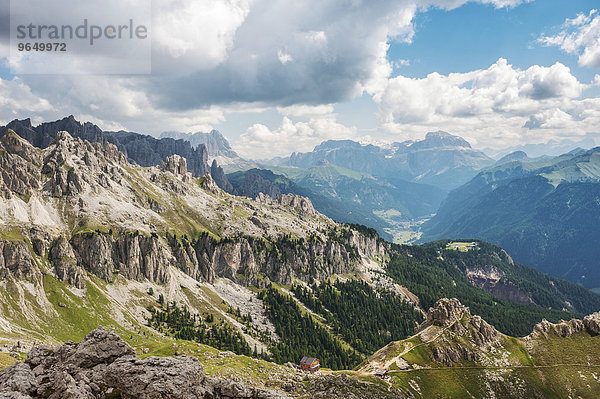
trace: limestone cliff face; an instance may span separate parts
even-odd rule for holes
[[[78,288],[85,288],[85,272],[82,267],[78,265],[75,253],[68,241],[63,236],[59,236],[53,243],[49,251],[48,259],[54,270],[58,278]]]
[[[292,239],[284,238],[274,241],[248,237],[238,237],[219,240],[206,235],[194,240],[168,235],[166,240],[154,235],[148,236],[140,234],[123,233],[116,235],[98,232],[86,232],[74,236],[68,241],[61,236],[52,243],[48,257],[57,277],[77,287],[83,286],[83,269],[109,282],[113,282],[115,272],[131,280],[165,283],[169,277],[168,268],[172,266],[178,268],[191,277],[199,281],[214,282],[215,277],[223,277],[244,285],[265,286],[270,281],[289,285],[296,277],[302,279],[326,279],[333,275],[352,272],[363,257],[384,253],[386,248],[367,239],[359,239],[353,235],[345,241],[313,239]]]
[[[158,283],[166,283],[168,274],[167,267],[174,264],[174,259],[168,248],[158,237],[133,234],[121,234],[115,240],[111,234],[83,233],[74,236],[70,241],[80,265],[85,269],[108,282],[112,282],[114,273],[118,273],[129,279],[140,281],[146,279]]]
[[[17,279],[38,280],[41,278],[41,273],[34,261],[31,253],[26,243],[21,241],[0,240],[0,279],[4,280],[10,277]]]

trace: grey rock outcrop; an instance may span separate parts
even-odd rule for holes
[[[232,185],[228,180],[222,167],[217,164],[216,160],[213,160],[210,171],[212,177],[215,182],[220,188],[229,193],[233,193],[234,190]]]
[[[600,334],[600,311],[586,316],[582,320],[578,319],[572,319],[568,321],[561,320],[557,323],[552,323],[545,319],[535,325],[532,332],[527,338],[533,338],[543,336],[547,337],[550,333],[565,338],[569,337],[578,332],[585,331],[594,335]]]
[[[40,160],[40,156],[36,149],[27,142],[19,137],[10,129],[0,140],[0,195],[10,198],[13,193],[23,196],[30,196],[35,189],[39,188],[40,170],[39,172]]]
[[[214,180],[210,174],[211,173],[207,173],[201,178],[200,183],[201,188],[210,193],[214,195],[219,195],[223,192],[221,190]]]
[[[590,332],[594,334],[600,334],[600,312],[597,312],[590,315],[585,316],[583,320],[583,323],[586,329]]]
[[[38,280],[41,278],[41,274],[32,257],[32,255],[26,243],[21,241],[0,240],[0,279],[4,280],[10,277],[17,279]]]
[[[278,392],[248,387],[234,381],[211,378],[204,375],[202,366],[196,358],[187,357],[167,358],[150,357],[146,359],[139,359],[132,348],[114,333],[99,327],[93,331],[79,344],[68,342],[58,348],[34,347],[28,354],[27,361],[18,363],[0,371],[0,397],[5,398],[92,399],[121,398],[125,399],[144,398],[150,399],[169,398],[241,399],[282,399],[288,397]]]
[[[472,342],[478,346],[485,346],[497,342],[501,335],[497,330],[478,315],[471,315],[469,308],[462,305],[458,299],[454,298],[450,299],[446,298],[442,298],[437,301],[433,307],[429,309],[426,316],[426,321],[417,329],[420,331],[424,330],[427,326],[434,325],[449,328],[455,335],[462,336],[469,335]]]
[[[469,308],[462,305],[458,299],[454,298],[450,299],[446,298],[442,298],[437,301],[433,307],[428,310],[425,325],[435,325],[447,327],[461,320],[463,316],[469,312]]]
[[[81,288],[85,288],[85,273],[82,268],[78,266],[76,256],[69,242],[63,237],[63,236],[59,236],[53,243],[49,251],[48,259],[54,270],[58,278],[76,287]]]
[[[282,206],[286,206],[294,208],[298,210],[301,215],[310,216],[316,215],[317,213],[312,204],[311,199],[297,195],[291,194],[282,194],[274,198],[264,194],[265,193],[260,192],[255,199],[257,202],[267,204],[278,204]]]
[[[589,334],[596,335],[600,334],[600,311],[586,316],[582,320],[576,319],[572,319],[568,321],[563,320],[559,320],[558,323],[552,323],[545,319],[533,326],[533,331],[525,338],[534,338],[542,336],[546,337],[550,334],[553,334],[563,338],[567,338],[576,333],[582,331],[587,331]]]
[[[450,299],[442,298],[428,311],[425,322],[418,327],[417,331],[421,332],[431,326],[443,327],[447,330],[440,335],[432,345],[432,360],[451,366],[456,363],[465,362],[474,362],[479,360],[481,351],[498,343],[503,335],[479,316],[470,314],[469,308],[462,305],[458,299],[454,298]]]
[[[129,279],[140,281],[147,279],[158,284],[167,282],[167,267],[173,264],[173,259],[167,246],[162,243],[157,237],[134,234],[120,234],[116,240],[109,234],[90,232],[76,235],[71,238],[70,242],[75,251],[79,263],[87,270],[108,282],[113,281],[113,274],[117,272]]]
[[[555,324],[544,319],[535,325],[531,334],[530,333],[530,337],[542,336],[546,336],[550,333],[553,333],[559,336],[564,338],[569,337],[575,333],[584,330],[585,326],[581,320],[574,319],[567,321],[562,320]]]
[[[182,157],[178,155],[173,155],[168,157],[167,157],[165,161],[161,164],[161,170],[170,172],[176,176],[184,176],[188,173],[187,165],[187,161]]]

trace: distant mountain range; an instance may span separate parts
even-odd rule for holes
[[[376,177],[388,179],[400,179],[408,181],[433,185],[445,190],[451,190],[470,180],[479,170],[494,164],[494,160],[483,153],[473,149],[467,141],[461,138],[442,131],[428,133],[423,141],[409,141],[392,143],[388,148],[379,147],[374,145],[365,145],[349,140],[334,140],[326,141],[316,147],[312,152],[304,153],[293,153],[289,157],[272,160],[272,164],[280,166],[292,166],[304,168],[313,167],[323,160],[352,170],[368,173]]]
[[[544,159],[532,162],[516,161],[506,163],[482,172],[468,183],[452,192],[442,204],[436,216],[423,225],[423,240],[432,240],[444,237],[474,237],[488,240],[503,246],[518,261],[529,264],[547,273],[580,283],[589,288],[600,288],[600,248],[598,244],[600,238],[600,147],[585,151],[575,151],[558,157]]]
[[[253,197],[260,188],[264,192],[289,192],[309,196],[318,210],[338,221],[363,224],[375,228],[382,236],[401,242],[410,242],[418,238],[417,226],[421,220],[434,214],[448,191],[459,186],[473,177],[483,168],[494,165],[494,160],[471,148],[470,144],[460,137],[439,131],[428,133],[424,140],[395,143],[385,147],[365,145],[349,140],[332,140],[323,142],[308,153],[292,153],[289,157],[277,158],[262,162],[261,167],[227,176],[233,185],[235,194]],[[266,168],[274,173],[265,173]]]
[[[584,148],[588,149],[600,145],[600,133],[588,133],[579,139],[566,139],[558,140],[554,139],[544,143],[526,144],[513,146],[500,150],[488,148],[481,148],[482,151],[496,159],[513,152],[520,151],[527,153],[531,157],[536,158],[542,156],[557,156],[571,151],[576,148]]]

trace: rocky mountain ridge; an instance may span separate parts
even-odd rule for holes
[[[381,369],[389,371],[393,384],[400,388],[402,394],[419,398],[444,396],[457,397],[493,397],[512,398],[535,397],[568,397],[575,394],[583,398],[592,398],[597,391],[599,382],[595,376],[600,368],[594,356],[598,353],[598,328],[600,320],[600,313],[589,315],[582,320],[561,321],[557,323],[543,321],[535,326],[531,334],[521,339],[511,338],[499,332],[479,316],[473,314],[456,299],[441,298],[427,313],[427,320],[418,327],[416,335],[403,341],[391,343],[370,357],[359,369],[359,373],[372,373]],[[580,342],[587,342],[589,352],[581,356]],[[559,352],[572,350],[573,354],[565,358],[557,356]],[[556,379],[558,383],[548,383],[549,379]],[[447,382],[440,385],[440,379]]]
[[[242,284],[251,285],[266,284],[270,281],[288,283],[298,276],[305,278],[326,278],[332,274],[351,272],[362,259],[385,254],[385,248],[375,240],[357,240],[357,232],[347,231],[338,240],[317,231],[336,231],[336,225],[315,211],[309,199],[286,194],[273,199],[262,195],[256,201],[229,196],[217,187],[208,173],[196,182],[187,170],[185,158],[173,155],[159,168],[140,168],[129,165],[124,155],[112,144],[88,143],[61,131],[45,150],[36,149],[10,130],[0,141],[0,163],[6,166],[2,171],[0,184],[3,188],[5,211],[1,218],[3,224],[15,227],[22,236],[36,244],[37,254],[27,254],[21,242],[3,241],[4,251],[3,269],[17,277],[35,278],[35,256],[47,257],[55,275],[78,287],[83,287],[83,278],[87,271],[110,283],[115,272],[131,280],[166,283],[169,267],[179,268],[196,280],[213,282],[216,276],[229,278]],[[206,223],[204,233],[200,224],[192,230],[168,234],[174,224],[190,221],[172,219],[170,214],[186,208],[187,216]],[[228,207],[233,218],[221,228],[214,228],[214,222],[227,213]],[[285,244],[290,240],[299,240],[306,243],[302,246]],[[9,173],[12,169],[21,170],[24,174]],[[209,211],[209,215],[201,216],[201,210]],[[35,229],[24,229],[29,222]],[[77,233],[64,235],[68,229]],[[14,253],[18,253],[21,259],[16,261]],[[308,262],[312,265],[310,270],[305,267]],[[269,239],[260,238],[265,233]]]
[[[82,139],[91,142],[109,142],[115,145],[127,158],[131,162],[145,167],[156,166],[165,161],[169,156],[178,155],[186,159],[189,170],[193,176],[198,177],[210,172],[214,175],[224,176],[222,168],[216,164],[211,168],[208,164],[209,157],[207,147],[201,143],[194,146],[188,141],[166,137],[158,139],[148,135],[123,131],[114,132],[108,131],[103,131],[97,126],[89,122],[80,123],[72,115],[57,121],[43,123],[37,126],[33,126],[30,119],[14,120],[4,127],[0,127],[0,138],[10,129],[29,142],[37,148],[44,149],[49,146],[60,131],[66,131],[73,137]],[[221,178],[217,183],[222,183],[223,187],[227,192],[227,182]]]

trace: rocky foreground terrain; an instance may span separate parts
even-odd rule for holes
[[[373,356],[356,371],[335,372],[323,371],[315,375],[294,371],[278,372],[273,390],[256,387],[226,378],[208,377],[196,356],[148,357],[141,359],[133,348],[113,332],[100,327],[92,331],[78,345],[70,341],[58,347],[36,346],[30,350],[24,362],[18,362],[0,372],[0,398],[124,398],[189,398],[222,399],[331,398],[383,399],[390,398],[466,397],[532,398],[563,397],[594,398],[600,387],[597,338],[600,331],[600,313],[556,324],[542,321],[529,336],[517,340],[502,334],[478,316],[473,315],[458,300],[444,298],[428,311],[426,321],[420,325],[416,335],[404,341],[391,343]],[[392,377],[384,380],[371,377],[376,369],[388,371]],[[570,357],[556,359],[556,347],[569,352]],[[250,373],[252,366],[236,370],[238,374]],[[233,355],[221,352],[219,358]],[[581,348],[582,338],[589,344]],[[556,379],[556,383],[549,383],[548,379]],[[439,381],[446,381],[448,385],[440,385]]]
[[[28,353],[26,361],[16,363],[0,372],[0,398],[25,399],[31,398],[64,399],[93,399],[97,398],[148,399],[202,398],[207,399],[283,399],[292,397],[378,399],[405,397],[397,390],[375,384],[362,382],[345,374],[333,375],[310,375],[298,373],[288,376],[286,381],[279,381],[280,391],[250,387],[230,379],[212,378],[204,374],[202,365],[197,358],[189,356],[167,357],[150,356],[144,359],[137,357],[134,349],[113,332],[98,327],[87,335],[78,345],[70,341],[56,348],[37,346]]]
[[[35,347],[29,352],[25,362],[20,362],[0,372],[0,398],[44,398],[53,399],[120,398],[126,399],[143,398],[152,399],[157,398],[254,399],[283,399],[289,396],[273,391],[251,388],[230,380],[224,380],[207,377],[203,372],[202,366],[195,357],[149,357],[143,360],[137,357],[133,348],[114,333],[99,326],[78,344],[70,342],[53,349],[45,346]]]

